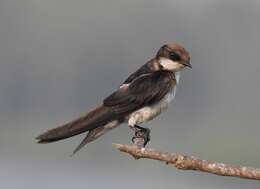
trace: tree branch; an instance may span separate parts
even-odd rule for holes
[[[258,168],[254,168],[242,166],[234,166],[221,163],[210,162],[205,160],[201,160],[191,156],[191,157],[183,155],[178,154],[174,154],[159,152],[153,150],[142,148],[142,149],[132,145],[114,144],[115,147],[122,152],[123,152],[127,153],[131,155],[136,159],[144,158],[158,160],[166,163],[167,164],[174,164],[177,169],[188,170],[193,170],[205,172],[223,176],[227,176],[238,177],[248,179],[255,179],[260,180],[260,169]]]

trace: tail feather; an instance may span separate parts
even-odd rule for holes
[[[115,118],[115,117],[114,113],[110,110],[110,108],[102,106],[99,106],[86,114],[73,121],[59,127],[50,130],[42,134],[35,138],[38,140],[38,143],[46,143],[53,142],[71,137],[96,128],[107,123]]]
[[[104,126],[99,126],[101,127],[98,127],[94,129],[89,131],[86,136],[76,148],[73,152],[73,156],[75,154],[87,144],[91,142],[96,139],[104,133],[103,131],[105,130]]]

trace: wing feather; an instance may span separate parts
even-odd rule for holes
[[[157,71],[152,73],[142,75],[131,82],[129,86],[125,88],[121,88],[117,91],[112,94],[103,101],[104,106],[112,108],[117,114],[129,113],[132,111],[136,110],[143,106],[152,104],[161,100],[173,87],[176,83],[176,81],[173,73],[169,71]]]

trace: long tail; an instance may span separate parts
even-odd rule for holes
[[[73,121],[59,127],[50,130],[42,134],[35,138],[38,140],[38,143],[46,143],[53,142],[71,137],[82,133],[88,131],[92,130],[100,126],[102,126],[106,124],[112,120],[115,119],[115,115],[111,110],[110,108],[102,106],[100,106],[90,111],[86,114]]]
[[[96,128],[89,131],[86,136],[77,147],[73,152],[73,154],[74,154],[84,147],[87,144],[95,140],[107,132],[115,128],[119,125],[120,125],[121,122],[119,120],[115,120],[110,122],[109,123],[102,126],[100,126]]]

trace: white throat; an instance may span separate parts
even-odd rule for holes
[[[180,71],[183,67],[183,65],[182,65],[177,62],[175,62],[169,59],[165,58],[160,58],[159,60],[161,65],[162,65],[165,70],[173,71],[175,75],[176,83],[179,84],[180,76]]]
[[[173,71],[177,71],[181,70],[184,66],[178,62],[176,62],[170,59],[161,57],[159,60],[160,63],[162,67],[166,70]]]

